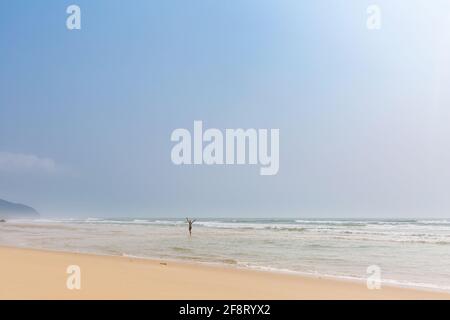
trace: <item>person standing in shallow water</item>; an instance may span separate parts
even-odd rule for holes
[[[192,236],[192,224],[197,220],[195,219],[193,220],[186,218],[187,223],[189,224],[188,227],[189,231],[189,235]]]

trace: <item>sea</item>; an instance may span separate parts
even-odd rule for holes
[[[186,219],[110,218],[73,219],[11,220],[0,224],[0,245],[7,246],[143,258],[184,261],[284,273],[292,273],[315,277],[347,279],[357,281],[365,281],[372,275],[373,270],[379,270],[381,284],[450,292],[450,219],[309,219],[303,218],[275,219],[199,219],[193,224],[192,236],[189,236]]]

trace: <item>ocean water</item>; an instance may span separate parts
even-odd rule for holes
[[[187,225],[183,219],[97,219],[18,220],[0,224],[0,245],[91,253],[200,262],[280,272],[291,272],[315,276],[335,277],[365,281],[368,267],[374,264],[380,268],[382,283],[401,286],[427,288],[433,290],[450,291],[450,220],[415,219],[403,220],[313,219],[200,219],[194,223],[192,238],[188,236]]]

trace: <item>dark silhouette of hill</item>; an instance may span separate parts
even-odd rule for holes
[[[0,218],[3,219],[27,218],[39,218],[39,214],[34,208],[21,204],[14,203],[10,202],[0,199]]]

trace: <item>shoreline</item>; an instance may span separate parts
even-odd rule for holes
[[[303,275],[246,268],[224,265],[214,265],[207,263],[176,261],[169,259],[156,259],[48,250],[8,247],[0,246],[0,258],[3,262],[0,266],[0,299],[7,299],[177,299],[342,299],[450,299],[450,293],[433,290],[400,287],[382,284],[381,290],[368,290],[365,283],[356,280],[331,278],[323,276]],[[71,275],[66,272],[69,265],[79,265],[81,270],[81,290],[69,290],[66,286],[67,278]]]
[[[0,244],[0,251],[2,248],[9,249],[17,249],[38,251],[42,251],[52,253],[57,253],[105,257],[120,258],[142,260],[152,262],[160,262],[164,263],[168,262],[176,264],[198,266],[203,267],[220,268],[232,270],[240,270],[254,272],[260,272],[264,273],[295,276],[305,278],[336,281],[340,282],[366,285],[366,279],[349,276],[341,276],[316,273],[310,273],[287,269],[280,269],[261,266],[246,266],[235,264],[222,262],[183,260],[184,259],[137,256],[125,254],[120,255],[96,252],[68,251],[56,249],[25,247],[17,247]],[[392,288],[447,294],[450,296],[450,290],[437,287],[415,285],[414,283],[410,284],[404,284],[396,280],[388,279],[388,281],[396,282],[394,283],[381,282],[381,286]]]
[[[148,257],[129,255],[118,255],[97,253],[79,252],[74,252],[58,250],[51,250],[43,249],[41,250],[53,252],[83,254],[98,256],[115,257],[120,257],[158,262],[169,262],[179,264],[195,265],[216,268],[221,268],[233,270],[245,270],[253,272],[259,272],[271,274],[289,275],[307,278],[328,280],[342,282],[347,282],[365,285],[366,283],[366,279],[347,276],[341,276],[316,273],[310,273],[287,269],[281,269],[259,266],[245,266],[237,264],[207,261],[196,261],[171,258]],[[393,288],[422,291],[436,293],[450,294],[449,290],[427,286],[421,286],[413,284],[404,284],[391,279],[387,281],[392,281],[397,283],[381,282],[381,286],[385,286]],[[41,249],[27,248],[23,249],[40,250]]]

